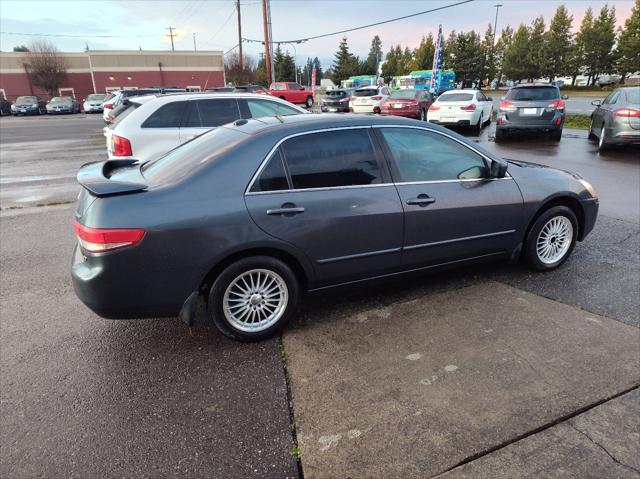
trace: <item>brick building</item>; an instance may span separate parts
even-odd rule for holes
[[[67,69],[67,77],[65,83],[59,88],[58,95],[73,95],[80,101],[92,92],[102,93],[120,89],[130,89],[155,86],[171,86],[195,90],[221,86],[225,84],[224,71],[223,52],[219,51],[89,51],[76,53],[60,53],[65,58]],[[48,100],[48,93],[33,85],[28,74],[29,52],[0,52],[0,95],[11,101],[21,95],[40,95]]]

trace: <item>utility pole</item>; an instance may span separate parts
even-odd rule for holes
[[[174,37],[178,35],[173,32],[173,30],[176,28],[171,26],[166,29],[170,32],[167,36],[169,36],[171,40],[171,47],[172,51],[175,51],[174,46]]]
[[[263,21],[265,52],[266,75],[267,77],[267,88],[269,88],[272,82],[271,59],[270,45],[269,30],[267,19],[267,0],[262,0]]]
[[[193,41],[194,51],[197,51],[196,42],[196,34],[194,31],[193,36]]]
[[[496,28],[497,30],[497,24],[499,8],[500,8],[504,5],[500,4],[497,4],[493,6],[496,8],[496,12],[494,24],[493,39],[493,45],[495,45],[495,42],[497,33]]]
[[[239,64],[241,75],[244,70],[243,65],[243,49],[242,44],[241,21],[241,15],[240,0],[236,0],[237,13],[238,27],[238,35],[239,57]]]

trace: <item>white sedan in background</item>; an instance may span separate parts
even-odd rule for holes
[[[481,91],[473,89],[463,89],[443,92],[429,108],[427,116],[427,121],[445,126],[457,126],[472,127],[478,134],[484,125],[490,124],[493,110],[493,99],[485,95]]]
[[[358,113],[381,113],[381,103],[389,97],[390,93],[388,86],[367,86],[356,89],[352,95],[349,102],[349,108],[351,112]]]

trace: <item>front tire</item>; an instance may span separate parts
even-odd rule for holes
[[[310,96],[308,96],[305,101],[305,105],[307,108],[311,108],[313,106],[314,102],[313,98]]]
[[[276,258],[265,256],[252,256],[238,261],[227,267],[216,279],[210,291],[208,301],[208,313],[216,327],[225,335],[238,341],[258,341],[278,333],[286,326],[295,311],[299,296],[299,282],[289,266]]]
[[[543,271],[549,271],[557,268],[567,260],[574,248],[579,229],[578,221],[573,211],[565,206],[554,206],[543,212],[532,225],[525,241],[525,256],[528,266],[532,269]]]

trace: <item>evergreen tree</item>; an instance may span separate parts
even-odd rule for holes
[[[431,33],[426,37],[423,36],[419,45],[413,53],[413,60],[409,71],[422,70],[428,70],[432,68],[435,49],[434,39]]]
[[[502,80],[503,72],[502,68],[504,55],[506,48],[510,45],[513,35],[513,29],[507,25],[502,31],[500,37],[496,43],[495,48],[495,55],[494,57],[496,66],[497,74],[497,81],[499,86]]]
[[[267,82],[266,67],[266,62],[263,56],[259,61],[256,69],[255,76],[255,80],[258,85],[266,86],[268,88]]]
[[[465,86],[479,85],[482,77],[484,67],[481,60],[483,54],[483,50],[480,37],[473,29],[471,32],[465,33],[463,32],[456,35],[454,40],[448,40],[447,55],[447,67],[455,70],[457,80]]]
[[[572,41],[571,28],[574,17],[570,15],[565,7],[562,5],[557,8],[551,22],[549,28],[544,37],[543,52],[542,74],[552,82],[557,77],[569,73],[568,62],[572,45]]]
[[[542,73],[541,69],[544,62],[543,54],[544,52],[544,45],[545,25],[543,17],[541,16],[533,20],[529,33],[529,45],[528,54],[526,59],[528,72],[527,73],[527,78],[532,81],[540,77]]]
[[[591,49],[587,50],[586,59],[588,72],[591,79],[591,85],[595,84],[600,74],[605,73],[611,73],[614,68],[614,62],[615,58],[614,47],[616,38],[615,27],[615,7],[609,8],[606,4],[600,11],[598,17],[594,19],[593,25],[594,35],[594,42]]]
[[[376,34],[372,40],[370,49],[367,57],[362,66],[361,73],[371,75],[376,75],[379,61],[382,59],[382,43],[379,36]]]
[[[392,77],[396,76],[396,72],[398,68],[399,59],[396,55],[396,50],[392,44],[388,53],[387,53],[385,61],[382,66],[382,76],[385,82],[388,83],[390,82]]]
[[[502,70],[505,77],[515,81],[520,81],[527,78],[530,73],[530,69],[528,64],[529,48],[529,29],[522,23],[513,35],[511,40],[505,50],[502,62]]]
[[[353,55],[349,50],[346,37],[343,37],[338,47],[332,67],[332,79],[335,84],[339,85],[341,81],[346,79],[353,75],[357,74],[358,64],[358,58]]]
[[[274,53],[274,81],[287,82],[296,82],[296,70],[295,61],[288,51],[285,54],[282,50],[279,44]]]
[[[640,71],[640,0],[636,0],[635,5],[632,10],[630,17],[626,20],[625,24],[619,35],[617,51],[617,70],[622,76],[622,83],[627,74]]]
[[[412,70],[413,58],[413,54],[411,50],[406,46],[402,53],[401,59],[397,75],[408,75]]]
[[[492,80],[496,77],[497,70],[496,65],[496,53],[494,45],[494,36],[491,24],[489,24],[482,42],[482,49],[484,61],[482,76],[482,84],[486,83],[487,85],[491,85]]]

